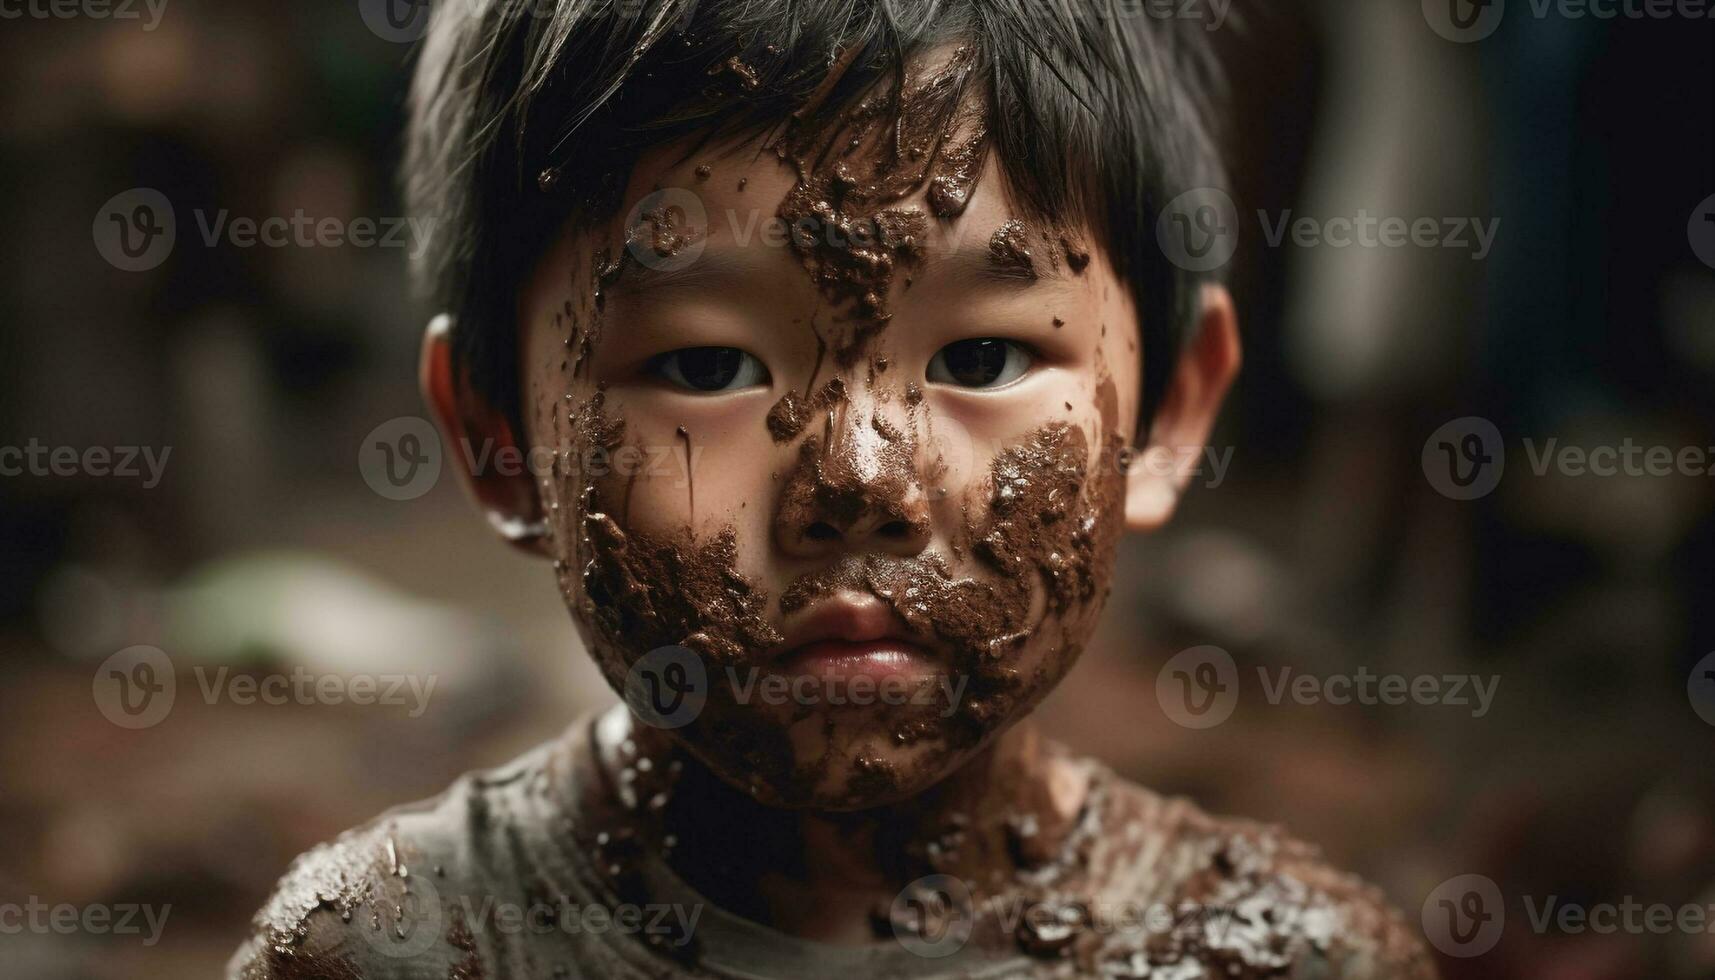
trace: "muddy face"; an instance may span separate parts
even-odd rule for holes
[[[534,272],[522,299],[528,441],[555,449],[556,466],[538,477],[560,584],[592,655],[617,691],[642,656],[670,644],[692,650],[709,679],[706,706],[672,736],[725,780],[772,804],[854,810],[914,796],[960,765],[1043,698],[1077,658],[1105,598],[1123,507],[1122,450],[1131,442],[1139,379],[1136,320],[1125,290],[1083,231],[1016,215],[976,115],[937,101],[964,69],[956,53],[935,71],[918,73],[895,103],[865,101],[772,143],[662,149],[636,168],[620,215],[603,228],[569,232]],[[694,192],[703,214],[628,207],[667,187]]]

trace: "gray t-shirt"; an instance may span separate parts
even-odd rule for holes
[[[501,768],[464,776],[438,798],[394,810],[299,857],[255,920],[253,934],[232,959],[228,976],[242,980],[391,980],[395,978],[466,980],[609,978],[970,978],[1102,976],[1177,979],[1270,977],[1418,980],[1435,974],[1419,943],[1376,891],[1320,862],[1313,850],[1265,827],[1208,817],[1184,801],[1156,797],[1090,762],[1090,796],[1058,868],[1026,884],[1031,901],[966,903],[951,890],[935,890],[915,929],[882,928],[873,947],[839,946],[798,939],[709,904],[638,840],[592,828],[614,824],[594,816],[614,789],[600,762],[603,723],[590,721]]]

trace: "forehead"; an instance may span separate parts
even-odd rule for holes
[[[606,232],[609,243],[631,243],[632,257],[641,257],[616,285],[613,296],[666,298],[682,291],[712,291],[762,283],[784,300],[816,301],[817,290],[792,244],[792,234],[828,235],[828,229],[796,230],[780,217],[781,205],[798,183],[798,172],[761,137],[704,146],[689,142],[659,147],[641,157],[631,176],[622,202]],[[1092,268],[1090,276],[1074,275],[1096,248],[1085,228],[1019,220],[998,154],[989,155],[961,216],[951,219],[928,218],[920,259],[901,266],[892,288],[896,297],[908,281],[913,292],[929,294],[979,289],[1037,297],[1070,296],[1101,288],[1107,270]],[[929,213],[926,184],[889,206]],[[650,255],[657,245],[669,255]]]

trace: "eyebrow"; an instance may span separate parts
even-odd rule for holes
[[[988,239],[966,239],[952,251],[929,256],[917,278],[920,282],[927,277],[941,277],[954,284],[981,286],[997,286],[1025,289],[1042,284],[1058,284],[1067,281],[1065,263],[1045,254],[1047,245],[1032,250],[1032,265],[1030,270],[1000,261],[989,247]]]
[[[682,268],[668,269],[647,266],[634,255],[627,255],[620,276],[607,290],[609,296],[624,295],[651,299],[678,292],[707,292],[720,289],[754,276],[768,274],[759,257],[751,249],[709,247],[694,261]]]
[[[767,259],[774,249],[710,246],[693,262],[683,268],[663,269],[643,264],[633,255],[627,257],[620,278],[607,289],[608,295],[657,300],[677,293],[714,293],[755,277],[778,274],[780,268]],[[1034,273],[997,259],[990,247],[987,237],[967,238],[950,251],[928,253],[911,271],[917,283],[939,281],[952,286],[1027,289],[1040,285],[1062,285],[1069,282],[1065,262],[1046,256],[1046,244],[1032,251]],[[798,266],[795,255],[791,268]]]

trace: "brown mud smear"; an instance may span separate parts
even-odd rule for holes
[[[773,406],[767,416],[766,423],[776,443],[785,443],[800,435],[813,416],[823,411],[830,409],[846,400],[846,388],[842,379],[836,378],[830,380],[811,397],[806,398],[791,390]]]
[[[1022,222],[1016,219],[1010,219],[1002,224],[992,235],[989,244],[990,257],[999,268],[1022,278],[1035,279],[1038,275],[1026,228]]]
[[[797,179],[776,212],[791,230],[791,245],[823,294],[837,306],[851,304],[859,322],[846,342],[836,347],[836,360],[845,368],[856,362],[863,344],[889,320],[888,299],[898,268],[921,261],[931,217],[922,208],[901,203],[927,186],[929,206],[938,217],[951,218],[963,212],[989,147],[978,110],[966,96],[976,59],[970,49],[960,48],[938,70],[909,74],[901,85],[869,95],[850,108],[823,116],[818,112],[856,53],[848,52],[835,64],[826,81],[794,116],[795,125],[774,146],[779,157],[795,168]]]
[[[706,233],[705,229],[692,228],[684,225],[685,215],[679,208],[664,206],[641,213],[639,222],[627,231],[627,246],[645,245],[658,257],[664,259],[676,257],[686,248],[700,240]]]

